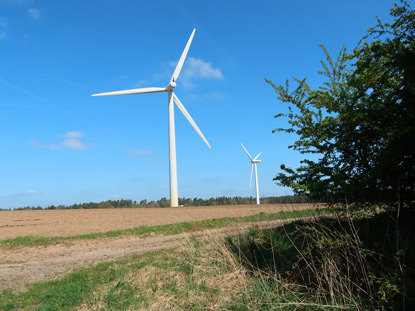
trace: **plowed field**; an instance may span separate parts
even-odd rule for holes
[[[200,239],[210,238],[248,228],[251,223],[238,223],[225,228],[163,236],[150,236],[145,238],[133,235],[123,235],[113,238],[104,238],[64,241],[44,246],[20,246],[16,248],[10,248],[6,246],[0,246],[0,292],[10,287],[16,291],[23,291],[27,289],[26,285],[35,282],[57,279],[81,266],[107,261],[112,261],[127,256],[176,246],[186,242],[190,236]],[[270,213],[315,208],[313,205],[301,204],[303,205],[267,205],[199,207],[123,209],[69,210],[39,210],[5,211],[0,212],[0,240],[22,236],[41,236],[45,237],[68,236],[83,234],[103,232],[139,227],[218,218],[254,215],[261,212]],[[286,222],[275,220],[256,224],[262,227],[275,226]]]
[[[183,222],[196,221],[217,218],[247,216],[257,214],[261,212],[268,213],[275,213],[281,211],[288,211],[315,208],[310,204],[275,204],[271,205],[244,205],[222,206],[194,207],[166,208],[143,208],[99,209],[63,210],[34,210],[0,211],[0,240],[22,236],[40,236],[45,237],[68,236],[133,228],[141,226],[149,226]]]

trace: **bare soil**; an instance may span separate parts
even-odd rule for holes
[[[275,213],[281,211],[288,211],[315,208],[315,206],[308,204],[275,204],[271,205],[244,205],[222,206],[192,207],[168,208],[142,208],[100,209],[62,210],[34,210],[0,211],[0,240],[22,236],[38,236],[47,237],[70,236],[92,233],[103,232],[133,228],[141,226],[150,226],[193,221],[199,221],[207,219],[255,215],[261,212],[270,213]]]
[[[14,248],[0,247],[0,292],[11,287],[15,291],[23,291],[27,289],[26,285],[35,282],[57,279],[79,267],[100,262],[111,261],[127,256],[144,253],[150,251],[174,247],[184,243],[192,236],[200,239],[211,238],[226,233],[237,232],[253,225],[245,223],[219,229],[165,236],[155,236],[143,238],[131,235],[125,235],[114,238],[104,238],[66,241],[46,246],[23,246]],[[70,236],[74,235],[132,228],[144,225],[156,225],[216,218],[244,216],[257,214],[261,212],[270,213],[286,210],[313,208],[313,205],[300,205],[222,206],[212,207],[195,207],[139,209],[73,210],[48,210],[6,211],[0,212],[0,239],[11,238],[19,236],[35,235],[48,237],[57,236]],[[256,223],[262,226],[275,226],[282,221]]]

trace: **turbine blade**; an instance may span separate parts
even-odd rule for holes
[[[97,96],[105,96],[120,95],[139,94],[150,93],[163,92],[167,90],[165,88],[153,87],[149,87],[147,88],[143,88],[135,89],[125,90],[110,92],[101,93],[90,95],[94,97]]]
[[[251,164],[251,170],[250,185],[250,191],[251,189],[252,182],[253,168],[253,164]]]
[[[186,118],[196,131],[209,148],[211,149],[211,147],[210,145],[198,127],[192,118],[183,105],[175,94],[173,92],[173,98],[176,104]]]
[[[242,142],[241,144],[243,148],[246,152],[248,156],[251,161],[254,160],[252,158],[246,149],[243,145]]]
[[[182,54],[176,67],[170,82],[175,81],[177,81],[177,79],[183,66],[185,60],[189,49],[194,36],[195,32],[196,29],[194,29],[188,41]]]
[[[252,160],[257,160],[257,159],[260,155],[262,152],[261,150],[261,152]]]

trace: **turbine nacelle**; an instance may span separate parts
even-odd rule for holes
[[[173,90],[176,86],[176,82],[173,81],[172,80],[166,88],[167,93],[168,92],[173,91]]]

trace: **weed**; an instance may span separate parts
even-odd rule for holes
[[[415,215],[410,213],[399,225],[399,250],[397,256],[395,245],[389,241],[395,241],[395,232],[387,230],[391,217],[390,213],[385,212],[369,217],[357,217],[352,221],[350,217],[324,218],[317,221],[300,221],[269,230],[250,230],[247,234],[227,239],[228,245],[256,281],[254,286],[242,294],[239,303],[245,306],[237,306],[235,310],[251,309],[266,310],[276,310],[283,307],[312,310],[321,308],[386,309],[384,308],[402,309],[404,305],[411,310],[415,305],[415,289],[414,282],[415,272],[413,251],[410,255],[407,250],[415,247],[413,223]]]

